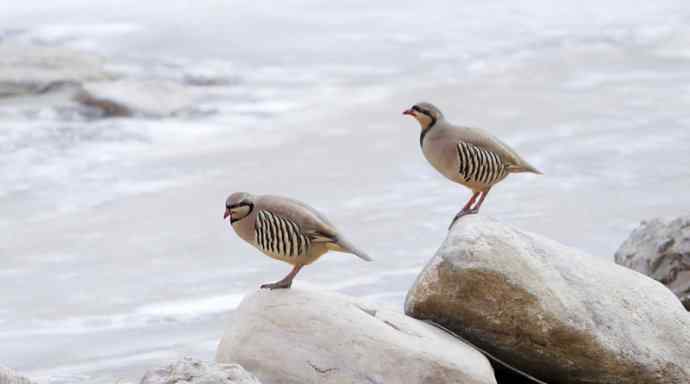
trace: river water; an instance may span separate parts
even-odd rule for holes
[[[349,255],[331,253],[299,274],[295,286],[338,291],[399,308],[413,279],[444,238],[449,221],[470,195],[468,191],[440,177],[423,158],[418,145],[419,126],[400,112],[419,100],[434,101],[452,122],[486,128],[517,149],[545,175],[513,175],[491,191],[481,213],[612,260],[613,252],[641,219],[687,213],[690,196],[690,2],[573,1],[441,1],[420,3],[347,1],[335,3],[293,0],[252,4],[236,1],[26,1],[0,3],[0,142],[0,362],[44,383],[136,383],[146,369],[186,355],[211,360],[230,313],[246,293],[287,273],[290,267],[263,256],[237,238],[221,218],[225,197],[235,190],[297,197],[322,211],[354,242],[377,260],[369,264]],[[73,100],[76,88],[129,106],[132,117],[106,118]]]

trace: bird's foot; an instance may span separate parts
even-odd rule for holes
[[[269,283],[263,284],[259,287],[262,289],[268,289],[272,290],[277,289],[287,289],[291,287],[291,285],[292,281],[287,281],[281,280],[281,281],[274,283]]]
[[[479,213],[477,208],[473,208],[473,209],[466,210],[462,210],[456,214],[451,223],[450,224],[448,229],[450,230],[456,222],[457,220],[466,215],[475,214]]]

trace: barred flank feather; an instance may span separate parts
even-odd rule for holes
[[[490,186],[503,179],[508,173],[508,169],[499,155],[493,152],[465,142],[460,142],[457,146],[459,165],[458,173],[463,177],[466,182],[478,183]]]
[[[311,240],[307,235],[303,234],[298,225],[289,219],[274,214],[266,210],[260,210],[257,214],[255,229],[255,235],[257,244],[260,249],[268,254],[285,257],[295,257],[304,255],[308,252],[311,245]]]

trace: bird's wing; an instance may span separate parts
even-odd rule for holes
[[[502,141],[483,129],[466,127],[457,127],[452,130],[455,134],[457,140],[472,144],[480,148],[496,154],[501,158],[506,168],[510,172],[525,172],[542,173],[525,160],[514,150]]]
[[[312,242],[317,243],[321,242],[322,243],[335,243],[339,240],[332,234],[328,234],[322,233],[318,231],[310,231],[305,234],[308,236]]]
[[[260,207],[270,210],[273,214],[281,216],[295,223],[303,234],[308,236],[315,242],[330,242],[337,241],[337,232],[333,225],[329,222],[325,216],[311,207],[299,201],[288,198],[276,196],[260,196],[259,201]]]
[[[334,251],[351,253],[367,261],[372,260],[369,256],[342,237],[324,215],[314,209],[299,201],[287,198],[275,196],[261,196],[258,202],[262,208],[270,210],[272,214],[281,216],[291,221],[299,226],[300,230],[304,235],[308,236],[313,243],[325,243],[327,248]]]

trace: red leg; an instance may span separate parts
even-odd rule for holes
[[[275,283],[271,283],[263,284],[259,287],[262,289],[283,289],[290,288],[293,280],[295,276],[296,276],[303,266],[301,265],[295,265],[291,271],[281,280]]]
[[[457,220],[461,217],[472,212],[471,208],[474,203],[480,192],[474,192],[470,199],[462,209],[461,211],[456,214],[451,223],[449,227],[449,230]]]
[[[490,190],[490,188],[485,191],[483,191],[480,199],[476,205],[476,206],[471,209],[470,213],[478,213],[479,210],[483,202],[487,195]]]
[[[471,207],[474,203],[477,197],[480,193],[481,192],[474,192],[470,199],[462,209],[461,212],[465,211],[469,211]]]

